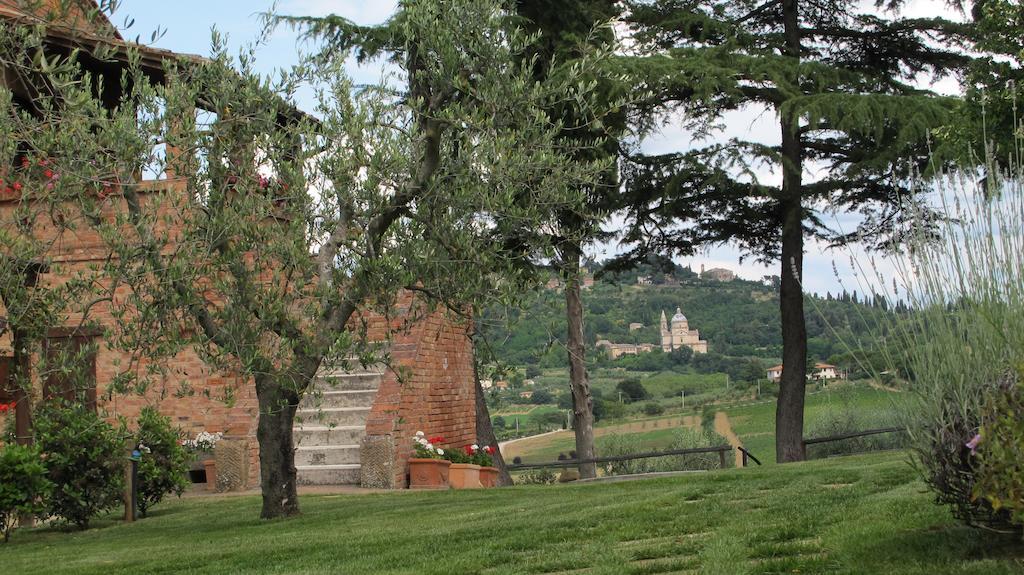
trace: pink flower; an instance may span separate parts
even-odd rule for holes
[[[972,455],[976,454],[976,447],[980,444],[982,437],[979,433],[974,436],[970,441],[965,444],[965,447],[969,448]]]

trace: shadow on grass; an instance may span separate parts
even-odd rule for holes
[[[991,560],[1009,560],[1024,561],[1024,541],[1019,534],[1003,534],[965,526],[936,525],[928,529],[896,532],[884,539],[878,539],[870,543],[865,542],[865,550],[870,549],[871,553],[879,557],[900,557],[905,561],[908,555],[915,555],[937,564],[965,559],[972,561]]]

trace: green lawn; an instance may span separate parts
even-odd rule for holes
[[[303,497],[304,516],[282,521],[260,522],[258,497],[194,498],[163,504],[152,517],[131,525],[108,521],[82,534],[43,529],[17,533],[0,552],[6,574],[229,573],[461,574],[566,573],[610,574],[695,573],[738,575],[761,573],[909,574],[1010,574],[1024,571],[1024,550],[1020,542],[957,526],[945,509],[935,506],[900,453],[887,453],[781,466],[733,470],[633,482],[519,487],[498,490]]]

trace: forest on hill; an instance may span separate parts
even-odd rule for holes
[[[779,327],[778,278],[769,276],[758,282],[739,278],[727,282],[702,278],[687,266],[661,271],[648,265],[623,273],[601,275],[599,266],[591,266],[597,274],[593,286],[583,292],[585,332],[589,353],[588,361],[596,365],[626,367],[630,369],[656,371],[680,363],[709,364],[706,371],[740,372],[739,362],[746,363],[749,374],[781,358],[782,340]],[[884,370],[875,357],[894,316],[880,298],[845,292],[840,294],[806,295],[809,360],[840,364],[856,375],[867,363]],[[565,367],[565,301],[560,289],[549,287],[538,290],[521,309],[490,308],[480,319],[481,330],[496,361],[512,366]],[[597,340],[606,339],[616,343],[660,343],[660,319],[663,311],[670,320],[678,307],[688,317],[690,329],[699,330],[701,338],[709,342],[708,356],[691,358],[689,354],[662,354],[660,350],[641,356],[608,360],[605,352],[594,347]],[[651,281],[651,285],[638,285],[637,277]],[[644,324],[641,329],[629,330],[632,323]],[[757,369],[749,367],[750,360],[756,360]]]

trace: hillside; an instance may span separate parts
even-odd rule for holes
[[[659,322],[663,311],[670,317],[678,307],[687,316],[691,329],[699,330],[701,338],[709,342],[709,357],[699,360],[714,362],[720,357],[758,359],[764,364],[777,362],[781,354],[782,343],[778,320],[778,297],[774,277],[758,282],[740,279],[723,282],[701,278],[686,268],[676,268],[669,279],[650,270],[635,271],[627,275],[599,278],[584,293],[586,339],[591,349],[599,338],[618,343],[660,343]],[[538,290],[523,309],[490,309],[480,320],[482,332],[488,337],[497,360],[516,366],[564,367],[565,353],[559,342],[565,337],[564,296],[557,288]],[[807,295],[806,309],[810,359],[832,363],[847,360],[851,349],[871,348],[880,329],[879,318],[887,312],[883,308],[858,302],[858,294]],[[662,369],[663,364],[648,368],[628,358],[613,362],[604,361],[603,354],[592,353],[588,360],[601,365],[614,365],[648,371]],[[637,276],[654,277],[654,285],[637,285]],[[644,328],[630,332],[630,323],[642,323]],[[720,366],[703,372],[726,371]]]

